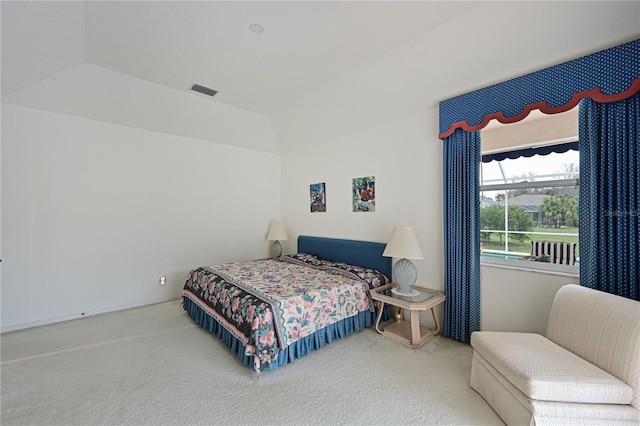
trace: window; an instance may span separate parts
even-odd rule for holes
[[[564,273],[576,274],[580,256],[578,241],[578,188],[580,180],[580,157],[578,151],[578,107],[558,114],[544,114],[539,111],[531,111],[527,119],[512,124],[490,123],[482,131],[482,161],[480,173],[480,220],[482,251],[482,263],[498,263],[503,265],[557,271]]]
[[[579,156],[576,137],[550,143],[538,142],[536,147],[531,143],[519,143],[516,133],[512,132],[508,135],[516,139],[500,143],[502,150],[482,153],[480,206],[482,257],[483,263],[509,263],[515,261],[529,261],[526,265],[520,263],[519,266],[541,269],[548,269],[574,273],[579,262],[578,196],[579,188]],[[496,143],[490,137],[488,143]],[[485,143],[483,138],[483,151]]]

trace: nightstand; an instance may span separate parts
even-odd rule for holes
[[[443,292],[437,290],[413,286],[412,289],[417,290],[419,295],[413,296],[402,296],[391,292],[390,289],[398,285],[394,283],[369,290],[372,297],[378,304],[378,313],[376,323],[376,330],[381,334],[408,346],[415,348],[420,347],[438,333],[440,328],[433,308],[439,305],[445,301],[445,296]],[[380,322],[385,303],[396,307],[395,321],[388,324],[381,330]],[[435,324],[434,328],[427,328],[420,325],[419,320],[419,312],[430,310]],[[402,313],[405,309],[410,311],[410,322],[404,321]]]

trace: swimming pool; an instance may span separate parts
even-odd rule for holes
[[[483,252],[480,257],[493,258],[503,259],[514,260],[521,260],[522,256],[526,256],[526,254],[524,255],[509,254],[495,253],[491,253]]]

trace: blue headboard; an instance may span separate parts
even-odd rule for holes
[[[386,246],[386,243],[380,243],[354,240],[338,239],[321,237],[307,236],[300,235],[298,238],[298,252],[312,254],[324,259],[332,261],[338,261],[362,266],[378,270],[387,276],[391,281],[392,259],[389,257],[383,257],[382,254]]]

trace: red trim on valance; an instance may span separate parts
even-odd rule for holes
[[[604,94],[600,88],[595,88],[575,93],[566,104],[556,107],[549,107],[546,101],[542,101],[524,106],[521,114],[511,117],[507,117],[501,111],[486,115],[480,124],[473,126],[469,125],[466,120],[452,123],[447,131],[439,134],[439,138],[443,139],[453,134],[455,130],[459,128],[467,132],[471,132],[483,129],[493,118],[504,124],[514,123],[522,120],[527,117],[532,110],[539,110],[544,113],[549,114],[554,114],[568,111],[575,107],[582,99],[590,98],[599,103],[608,103],[615,102],[627,99],[635,95],[640,92],[640,78],[635,78],[627,90],[612,94]]]

